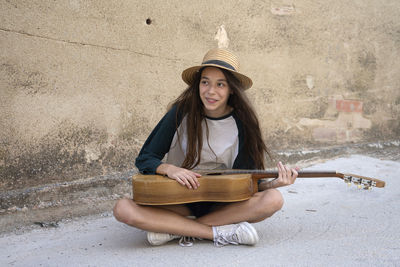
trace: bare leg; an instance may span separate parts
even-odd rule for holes
[[[125,223],[143,230],[161,233],[168,233],[183,236],[188,236],[213,240],[213,234],[212,227],[201,223],[185,217],[190,213],[188,209],[182,205],[170,206],[162,208],[160,207],[145,206],[136,204],[133,200],[127,199],[121,199],[116,204],[114,208],[114,215],[118,221]]]
[[[182,205],[165,206],[159,207],[138,205],[130,199],[122,199],[117,202],[114,208],[114,215],[118,221],[122,222],[140,229],[153,232],[173,234],[183,236],[188,236],[213,240],[213,234],[212,226],[224,225],[246,221],[249,222],[259,222],[271,216],[283,206],[283,199],[281,193],[275,189],[270,189],[254,194],[249,200],[227,204],[223,204],[210,213],[195,220],[185,218],[191,213],[186,206]]]
[[[231,203],[229,204],[224,204],[217,208],[212,212],[197,219],[197,221],[203,224],[214,226],[243,222],[243,221],[252,222],[252,223],[261,221],[271,216],[283,206],[283,199],[281,193],[275,189],[269,189],[264,191],[258,192],[252,196],[249,200]]]

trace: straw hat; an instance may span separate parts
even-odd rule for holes
[[[230,71],[240,82],[242,84],[244,91],[252,86],[252,80],[245,75],[239,72],[239,61],[236,55],[235,55],[230,51],[226,49],[219,48],[215,48],[208,51],[204,57],[201,65],[188,68],[182,72],[182,78],[185,83],[189,85],[193,84],[195,74],[202,68],[209,66],[216,67]]]

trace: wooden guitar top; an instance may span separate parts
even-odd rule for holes
[[[189,189],[185,186],[180,185],[176,181],[160,175],[138,175],[133,176],[133,199],[137,204],[152,205],[161,205],[178,204],[203,201],[232,202],[249,199],[254,193],[258,191],[257,182],[253,181],[251,174],[210,175],[205,175],[197,179],[201,185],[196,189]]]

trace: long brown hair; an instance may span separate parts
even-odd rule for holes
[[[239,120],[242,121],[244,133],[244,145],[246,156],[252,158],[257,169],[264,169],[265,165],[264,163],[265,153],[271,156],[262,138],[259,122],[255,112],[238,79],[230,72],[224,69],[220,69],[224,74],[229,86],[232,91],[228,100],[228,105],[232,107]],[[197,166],[200,162],[201,150],[203,146],[202,127],[202,120],[205,118],[204,107],[199,94],[199,86],[201,78],[201,74],[204,68],[196,73],[193,83],[183,91],[177,99],[171,103],[171,107],[177,105],[177,116],[187,116],[187,153],[181,167],[191,169]]]

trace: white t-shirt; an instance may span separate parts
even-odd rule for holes
[[[224,117],[216,119],[212,118],[207,118],[202,122],[203,140],[200,163],[195,169],[231,169],[238,154],[239,146],[238,127],[232,115],[229,115]],[[187,126],[187,117],[184,117],[174,136],[168,153],[166,162],[177,166],[181,166],[185,158],[187,147],[187,136],[186,132]],[[206,122],[208,126],[208,137],[207,135],[207,131]],[[178,137],[178,131],[179,133],[179,140]]]

